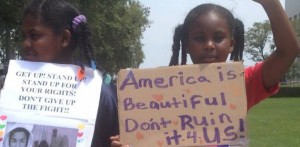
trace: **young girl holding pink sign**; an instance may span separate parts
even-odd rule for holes
[[[196,7],[191,10],[186,17],[184,23],[176,28],[174,36],[174,43],[172,47],[173,53],[170,63],[170,66],[174,66],[178,65],[179,53],[181,49],[181,65],[186,65],[186,53],[190,54],[193,64],[210,63],[226,62],[227,57],[231,52],[231,60],[239,61],[242,60],[243,48],[243,34],[238,34],[243,32],[243,25],[240,21],[235,19],[231,12],[225,8],[221,6],[213,4],[204,4]],[[296,57],[300,51],[300,47],[291,24],[282,7],[279,0],[254,0],[263,6],[270,20],[271,25],[274,37],[275,44],[277,49],[264,61],[256,64],[245,69],[246,90],[247,94],[248,110],[255,105],[264,99],[276,93],[279,88],[279,81],[283,75],[287,72]],[[113,140],[112,145],[114,147],[122,146],[117,135],[110,138]]]

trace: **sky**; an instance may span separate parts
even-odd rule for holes
[[[268,18],[264,10],[261,5],[257,3],[252,0],[139,0],[144,7],[150,7],[150,14],[148,18],[152,23],[150,25],[143,34],[142,42],[143,46],[142,49],[145,55],[144,63],[140,64],[140,68],[154,68],[162,66],[168,66],[170,58],[172,54],[171,48],[172,44],[172,40],[175,27],[179,24],[182,24],[185,17],[190,10],[196,6],[200,4],[207,3],[212,3],[221,5],[230,10],[236,18],[242,20],[245,26],[245,32],[256,22],[262,22]],[[244,54],[244,65],[249,66],[255,64],[254,62],[250,60]],[[188,55],[188,60],[187,64],[192,64],[192,63]],[[283,6],[284,8],[284,0],[280,0]]]

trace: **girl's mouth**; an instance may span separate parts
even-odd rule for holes
[[[35,59],[36,55],[35,53],[31,52],[25,52],[23,55],[23,59],[26,60],[33,61]]]
[[[217,62],[217,57],[215,56],[208,56],[203,58],[200,60],[204,63],[212,63]]]

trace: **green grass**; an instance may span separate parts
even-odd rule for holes
[[[250,147],[293,147],[300,146],[300,98],[270,98],[263,101],[249,110],[247,119],[248,123],[248,135]]]
[[[283,84],[279,86],[282,87],[300,87],[300,83],[293,83],[295,84],[291,84],[283,85]]]

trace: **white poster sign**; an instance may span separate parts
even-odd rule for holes
[[[100,93],[102,82],[101,74],[97,70],[93,70],[89,68],[85,67],[85,76],[82,80],[78,80],[77,73],[80,68],[79,66],[66,64],[58,64],[10,60],[8,71],[4,86],[1,92],[0,103],[0,147],[10,146],[12,138],[16,132],[23,135],[23,142],[28,146],[33,146],[45,144],[49,146],[68,146],[85,147],[90,145],[92,139],[97,112],[100,99]]]

